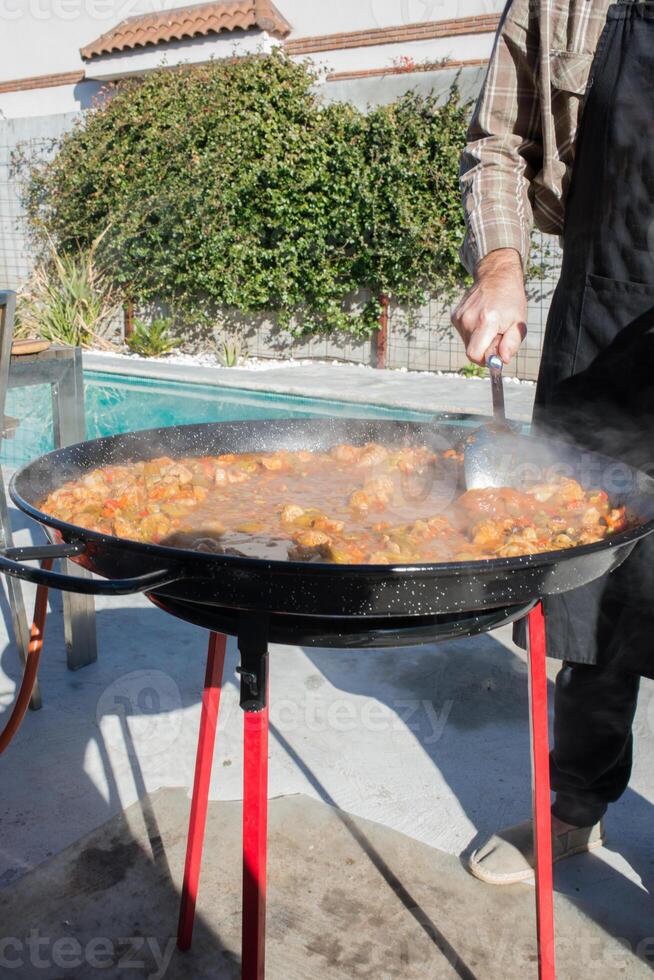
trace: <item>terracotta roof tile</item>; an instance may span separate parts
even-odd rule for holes
[[[291,31],[290,25],[270,0],[221,0],[221,2],[212,2],[127,18],[112,29],[81,49],[81,56],[85,60],[117,52],[191,38],[239,30],[264,30],[278,37],[286,37]]]

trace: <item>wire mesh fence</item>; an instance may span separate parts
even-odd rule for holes
[[[393,369],[404,369],[412,371],[459,372],[469,364],[463,344],[451,325],[450,314],[451,303],[434,295],[423,307],[409,311],[402,307],[390,305],[386,354],[386,366]],[[275,330],[271,322],[262,319],[251,324],[243,333],[243,344],[249,355],[265,358],[293,357],[300,359],[320,359],[369,364],[376,364],[376,345],[372,340],[362,341],[345,336],[304,338],[298,339],[287,333]],[[539,272],[527,284],[528,307],[527,336],[512,366],[512,373],[524,380],[535,380],[537,376],[549,307],[558,276],[560,260],[558,245],[550,236],[535,234],[532,267]]]
[[[20,200],[20,189],[19,184],[12,174],[12,157],[15,147],[5,143],[0,145],[0,289],[6,288],[17,289],[29,273],[30,263],[29,247],[26,238]]]

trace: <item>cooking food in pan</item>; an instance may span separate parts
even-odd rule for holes
[[[133,540],[206,551],[239,553],[261,558],[285,558],[353,564],[394,564],[477,560],[553,551],[596,542],[629,526],[631,520],[624,506],[614,506],[603,489],[585,490],[578,481],[551,473],[521,490],[507,488],[458,491],[461,457],[454,451],[437,452],[427,446],[397,447],[371,443],[361,446],[342,444],[325,451],[284,450],[173,459],[168,457],[98,468],[52,492],[40,505],[48,515],[83,528]]]

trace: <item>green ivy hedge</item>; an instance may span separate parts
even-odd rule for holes
[[[323,105],[315,92],[314,70],[277,54],[153,72],[143,79],[121,82],[62,139],[53,160],[30,163],[25,204],[35,237],[53,242],[64,252],[88,245],[102,233],[103,258],[116,285],[134,302],[162,301],[193,316],[212,316],[217,307],[249,313],[270,313],[297,333],[343,330],[365,336],[377,325],[381,293],[407,304],[419,303],[428,292],[449,290],[464,277],[457,255],[463,230],[458,183],[458,160],[464,141],[468,112],[454,89],[444,104],[410,93],[390,105],[362,113],[347,104]],[[368,302],[350,303],[347,299],[363,289]]]

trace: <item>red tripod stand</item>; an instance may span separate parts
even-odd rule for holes
[[[242,980],[265,980],[265,932],[267,833],[268,723],[268,651],[260,632],[253,629],[240,635],[242,707],[244,711],[243,893]],[[545,621],[540,602],[529,614],[529,687],[535,856],[538,962],[539,980],[555,980],[555,968],[547,691]],[[204,688],[178,933],[178,948],[187,951],[191,943],[199,879],[226,642],[224,635],[211,632]]]

